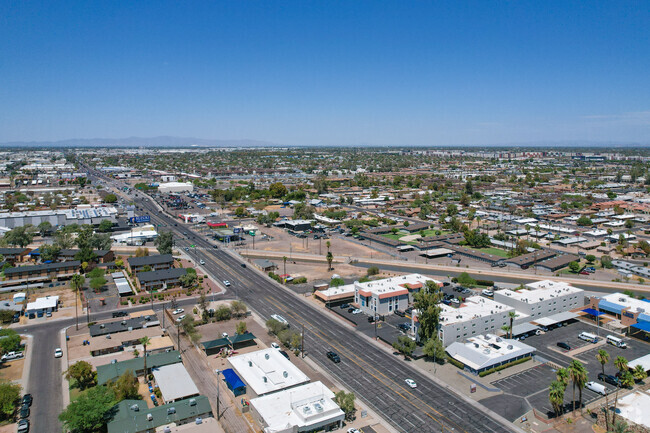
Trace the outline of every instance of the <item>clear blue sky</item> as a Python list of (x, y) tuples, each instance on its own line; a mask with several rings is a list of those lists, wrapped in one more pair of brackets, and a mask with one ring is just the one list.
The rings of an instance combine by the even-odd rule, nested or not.
[(408, 1), (186, 1), (5, 1), (0, 2), (0, 142), (166, 135), (222, 139), (255, 139), (294, 145), (410, 144), (415, 145), (478, 144), (567, 140), (614, 140), (650, 143), (650, 8), (647, 1)]

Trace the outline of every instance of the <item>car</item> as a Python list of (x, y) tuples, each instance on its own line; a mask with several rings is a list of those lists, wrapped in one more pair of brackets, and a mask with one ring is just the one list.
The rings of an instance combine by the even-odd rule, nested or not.
[(29, 406), (24, 405), (20, 408), (19, 415), (21, 419), (23, 419), (28, 418), (30, 414), (30, 410)]
[(557, 346), (567, 351), (570, 351), (571, 349), (570, 345), (568, 343), (564, 342), (559, 342), (558, 341)]
[(342, 361), (337, 353), (332, 351), (328, 351), (327, 353), (327, 357), (335, 363), (339, 363)]
[(352, 314), (356, 314), (354, 315), (362, 313), (362, 310), (357, 308), (357, 309), (354, 310), (353, 309)]
[(232, 284), (227, 280), (224, 280), (223, 283), (226, 287), (228, 287)]
[(271, 345), (271, 347), (277, 350), (280, 350), (280, 346), (275, 342), (272, 342)]
[(345, 304), (341, 304), (339, 308), (342, 309), (350, 308), (350, 305), (347, 303), (343, 303)]
[(186, 250), (184, 251), (189, 251), (189, 248), (187, 247), (183, 248)]
[(25, 419), (23, 419), (18, 422), (18, 424), (17, 433), (25, 433), (29, 432), (29, 421)]
[(16, 352), (12, 351), (3, 355), (1, 359), (2, 362), (13, 360), (20, 359), (24, 357), (24, 354), (21, 352)]
[(200, 265), (205, 265), (205, 261), (201, 259), (200, 262), (199, 260)]
[(488, 289), (483, 289), (481, 294), (487, 297), (492, 297), (494, 296), (494, 292), (492, 290)]
[(271, 318), (275, 320), (288, 327), (290, 327), (290, 325), (288, 321), (282, 316), (278, 314), (275, 314), (271, 315)]
[(113, 318), (124, 317), (128, 316), (128, 313), (123, 311), (118, 311), (120, 312), (113, 312), (112, 315)]
[(218, 246), (217, 245), (213, 245), (213, 249), (218, 249)]
[(411, 329), (411, 325), (408, 323), (401, 323), (397, 325), (399, 329), (404, 331), (405, 332), (409, 331)]
[[(621, 378), (621, 373), (620, 371), (615, 374), (615, 376), (616, 380), (620, 382)], [(635, 378), (634, 381), (635, 383), (639, 383), (641, 380)]]
[(413, 307), (409, 307), (404, 310), (406, 314), (411, 314), (414, 309)]
[(286, 354), (288, 353), (282, 350), (279, 350), (279, 353), (283, 356), (288, 360), (290, 360), (290, 358), (288, 354)]
[(375, 322), (375, 316), (368, 316), (368, 322), (371, 323)]
[(63, 356), (63, 352), (61, 348), (56, 348), (54, 354), (55, 358), (61, 358)]
[(414, 380), (410, 379), (406, 378), (408, 379), (405, 379), (405, 382), (410, 388), (415, 389), (417, 386), (416, 382)]
[(347, 313), (351, 313), (356, 310), (356, 307), (350, 306), (352, 307), (349, 307), (347, 311), (349, 312)]
[(347, 431), (347, 433), (361, 433), (358, 429), (354, 428), (349, 428)]
[(175, 309), (172, 313), (174, 315), (181, 314), (185, 311), (184, 310), (183, 308), (179, 308)]
[(615, 376), (599, 373), (598, 376), (598, 380), (608, 383), (615, 386), (619, 386), (619, 379)]
[(400, 317), (405, 317), (406, 313), (404, 311), (400, 310), (396, 310), (395, 309), (394, 314)]
[(467, 288), (464, 288), (461, 293), (464, 294), (469, 294), (473, 292), (469, 289)]
[(243, 268), (247, 268), (247, 267), (246, 263), (242, 263), (239, 265)]
[(582, 275), (589, 275), (591, 274), (587, 271), (583, 270), (584, 271), (580, 271), (579, 274)]
[(24, 405), (31, 406), (33, 401), (33, 399), (32, 395), (28, 393), (23, 396), (21, 402)]
[(457, 307), (460, 306), (460, 301), (458, 299), (454, 298), (450, 300), (451, 304), (452, 305)]
[(180, 323), (186, 316), (184, 313), (183, 315), (179, 316), (176, 320), (176, 322)]

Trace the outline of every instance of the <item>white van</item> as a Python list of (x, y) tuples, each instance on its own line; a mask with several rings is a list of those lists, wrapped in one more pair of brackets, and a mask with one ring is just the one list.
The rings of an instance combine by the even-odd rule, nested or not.
[(612, 335), (607, 335), (606, 339), (608, 343), (620, 348), (626, 348), (626, 343), (620, 338), (616, 337)]
[(598, 341), (598, 337), (595, 335), (590, 333), (584, 332), (583, 332), (579, 334), (579, 338), (585, 341), (587, 341), (593, 343), (597, 343)]
[(494, 296), (494, 292), (492, 290), (488, 289), (483, 289), (481, 294), (487, 297), (492, 297)]
[(585, 384), (585, 387), (590, 390), (599, 394), (603, 395), (603, 396), (607, 394), (605, 386), (601, 384), (596, 382), (590, 381)]

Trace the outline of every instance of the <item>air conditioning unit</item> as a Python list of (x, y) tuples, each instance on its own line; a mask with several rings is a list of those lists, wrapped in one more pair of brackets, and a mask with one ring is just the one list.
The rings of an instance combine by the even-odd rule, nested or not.
[(197, 404), (196, 400), (195, 398), (191, 398), (189, 401), (189, 406), (196, 406)]
[(171, 407), (167, 409), (167, 415), (171, 415), (176, 413), (175, 407)]
[(147, 419), (148, 421), (152, 421), (153, 419), (153, 417), (151, 413), (147, 414)]

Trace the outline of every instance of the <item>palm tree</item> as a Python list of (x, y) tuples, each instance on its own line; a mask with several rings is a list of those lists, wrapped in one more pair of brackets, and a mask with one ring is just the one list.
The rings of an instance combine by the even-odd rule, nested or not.
[(644, 380), (647, 376), (647, 374), (643, 366), (641, 365), (636, 365), (633, 370), (632, 373), (635, 380), (640, 381)]
[(622, 420), (620, 420), (614, 424), (612, 432), (615, 433), (631, 433), (631, 430), (628, 429), (628, 426), (626, 422)]
[(603, 376), (604, 374), (604, 365), (608, 363), (610, 359), (610, 355), (607, 351), (603, 349), (599, 349), (596, 355), (595, 356), (597, 360), (601, 365), (601, 369)]
[(328, 271), (332, 270), (333, 255), (332, 254), (329, 250), (326, 256), (326, 259), (328, 263)]
[(510, 323), (509, 327), (510, 333), (510, 337), (512, 340), (513, 334), (513, 322), (515, 317), (517, 317), (517, 313), (514, 311), (510, 311), (508, 314), (509, 319)]
[(568, 369), (566, 368), (559, 368), (556, 372), (556, 378), (558, 382), (562, 383), (565, 389), (568, 385), (569, 380), (569, 376)]
[(286, 275), (286, 267), (287, 257), (285, 256), (283, 256), (282, 261), (283, 259), (284, 271), (284, 275)]
[(549, 393), (549, 400), (555, 412), (557, 418), (560, 416), (560, 412), (564, 402), (565, 386), (562, 382), (558, 381), (553, 381), (550, 386)]
[(616, 389), (614, 408), (614, 410), (612, 413), (612, 419), (611, 423), (614, 427), (616, 425), (615, 418), (616, 414), (616, 410), (618, 399), (618, 393), (622, 385), (623, 387), (623, 381), (627, 380), (625, 375), (622, 373), (628, 371), (628, 362), (626, 358), (621, 356), (619, 356), (614, 360), (614, 364), (621, 374), (620, 375), (619, 384)]
[(626, 358), (621, 356), (619, 356), (614, 360), (614, 364), (621, 374), (623, 371), (628, 369), (628, 362)]
[(331, 242), (328, 240), (326, 243), (326, 246), (329, 254), (330, 251), (331, 245)]
[(506, 333), (506, 337), (511, 331), (511, 327), (507, 325), (503, 325), (501, 328), (501, 330), (502, 330)]
[(145, 336), (139, 339), (139, 343), (143, 345), (144, 368), (145, 382), (148, 382), (147, 367), (147, 345), (150, 344), (150, 338)]
[(584, 367), (581, 362), (577, 360), (573, 360), (568, 367), (569, 377), (572, 382), (573, 396), (573, 402), (572, 400), (573, 410), (571, 411), (575, 412), (575, 388), (578, 387), (579, 395), (579, 405), (581, 408), (582, 400), (582, 390), (588, 380), (587, 371)]
[(75, 298), (75, 302), (76, 322), (76, 328), (78, 331), (78, 307), (79, 291), (83, 286), (85, 282), (85, 278), (83, 275), (76, 273), (78, 274), (73, 275), (71, 279), (71, 285), (72, 289), (76, 291)]

